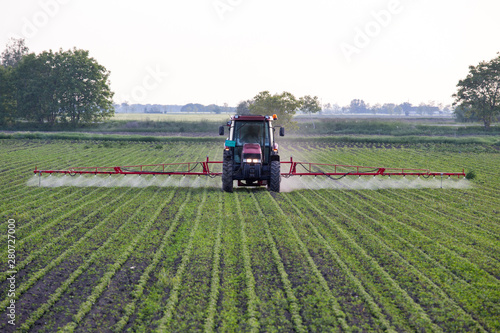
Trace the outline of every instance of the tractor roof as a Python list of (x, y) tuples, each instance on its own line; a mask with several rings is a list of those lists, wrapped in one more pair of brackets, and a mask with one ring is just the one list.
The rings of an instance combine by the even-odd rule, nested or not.
[(231, 116), (231, 120), (235, 120), (240, 121), (238, 120), (245, 121), (261, 121), (272, 120), (274, 119), (270, 116), (254, 115), (233, 115), (235, 116)]

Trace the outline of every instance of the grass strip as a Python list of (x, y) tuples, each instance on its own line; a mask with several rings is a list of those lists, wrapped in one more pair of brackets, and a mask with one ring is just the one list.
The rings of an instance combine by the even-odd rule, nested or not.
[(61, 140), (84, 141), (104, 141), (127, 142), (142, 142), (175, 143), (179, 142), (198, 143), (221, 142), (221, 138), (217, 137), (174, 137), (154, 136), (132, 135), (97, 134), (77, 133), (51, 133), (29, 132), (18, 132), (16, 133), (0, 133), (0, 139), (19, 139), (42, 140)]

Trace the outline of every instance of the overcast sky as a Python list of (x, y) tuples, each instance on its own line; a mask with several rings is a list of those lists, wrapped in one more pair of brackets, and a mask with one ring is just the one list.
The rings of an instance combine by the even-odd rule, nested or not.
[(111, 72), (110, 79), (116, 102), (172, 104), (200, 103), (236, 106), (239, 101), (251, 98), (261, 91), (268, 90), (273, 93), (288, 91), (297, 96), (316, 95), (325, 103), (347, 104), (355, 97), (371, 104), (380, 103), (425, 102), (450, 103), (458, 81), (467, 75), (469, 66), (496, 57), (500, 49), (500, 0), (311, 0), (189, 0), (185, 1), (75, 0), (3, 0), (0, 15), (0, 46), (3, 50), (10, 37), (24, 37), (31, 52), (76, 48), (90, 50), (90, 55)]

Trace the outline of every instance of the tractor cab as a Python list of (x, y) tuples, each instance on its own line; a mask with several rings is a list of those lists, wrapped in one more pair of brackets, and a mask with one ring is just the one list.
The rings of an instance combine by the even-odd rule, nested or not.
[[(246, 116), (234, 115), (227, 124), (229, 128), (229, 135), (225, 142), (223, 165), (223, 191), (232, 192), (234, 179), (238, 181), (238, 186), (260, 186), (267, 185), (270, 190), (279, 192), (280, 171), (279, 166), (280, 161), (278, 153), (278, 145), (274, 141), (274, 129), (271, 122), (276, 119), (276, 116)], [(219, 127), (219, 134), (224, 136), (224, 126)], [(284, 128), (280, 128), (280, 135), (284, 135)], [(274, 170), (274, 179), (272, 176)]]

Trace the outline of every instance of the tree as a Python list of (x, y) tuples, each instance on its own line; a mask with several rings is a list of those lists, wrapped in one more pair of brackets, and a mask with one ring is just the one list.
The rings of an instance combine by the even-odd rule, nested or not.
[(28, 53), (28, 48), (25, 44), (25, 39), (17, 39), (11, 38), (7, 44), (5, 49), (0, 56), (0, 80), (0, 124), (3, 124), (14, 121), (17, 115), (16, 108), (15, 87), (13, 81), (15, 72), (15, 68), (20, 60)]
[(1, 64), (5, 67), (16, 67), (17, 63), (21, 60), (23, 56), (27, 55), (29, 53), (29, 49), (25, 44), (25, 40), (21, 38), (17, 39), (11, 38), (8, 43), (5, 50), (1, 53)]
[(180, 111), (183, 112), (203, 112), (205, 106), (201, 104), (189, 103), (182, 107)]
[(398, 105), (394, 107), (394, 114), (399, 115), (401, 115), (403, 112), (403, 110), (401, 106), (399, 105)]
[(124, 110), (125, 113), (128, 113), (129, 111), (129, 105), (128, 101), (125, 101), (121, 103), (121, 110)]
[(404, 113), (406, 115), (404, 116), (409, 116), (411, 110), (412, 112), (413, 108), (412, 104), (408, 102), (405, 102), (399, 105)]
[(236, 112), (237, 115), (247, 115), (251, 114), (250, 110), (250, 106), (252, 102), (252, 100), (245, 100), (247, 101), (242, 101), (237, 105)]
[(378, 113), (382, 113), (382, 105), (381, 105), (378, 103), (369, 108), (374, 115), (376, 115)]
[(115, 113), (112, 101), (113, 94), (109, 87), (109, 72), (103, 66), (98, 64), (95, 59), (89, 57), (89, 51), (74, 49), (67, 51), (60, 51), (56, 53), (50, 51), (35, 55), (34, 53), (24, 56), (18, 64), (15, 70), (14, 79), (18, 115), (32, 121), (53, 124), (57, 122), (70, 123), (74, 125), (97, 122), (110, 117)]
[(89, 51), (74, 48), (73, 50), (63, 51), (61, 50), (55, 54), (55, 74), (58, 82), (56, 93), (59, 104), (61, 120), (70, 122), (74, 125), (81, 123), (91, 123), (101, 121), (114, 116), (114, 109), (112, 100), (114, 93), (110, 90), (109, 83), (109, 78), (110, 72), (93, 58), (89, 57)]
[(458, 91), (452, 96), (456, 98), (454, 104), (468, 109), (466, 115), (475, 116), (483, 122), (486, 130), (489, 130), (491, 124), (500, 113), (500, 52), (499, 56), (488, 62), (484, 61), (475, 66), (469, 66), (469, 73), (465, 79), (459, 81), (457, 85)]
[(32, 53), (27, 55), (18, 63), (13, 75), (13, 81), (16, 91), (15, 93), (17, 105), (17, 115), (30, 121), (35, 121), (41, 123), (47, 122), (53, 124), (56, 120), (58, 111), (57, 100), (55, 96), (56, 86), (58, 82), (57, 78), (54, 74), (54, 54), (51, 52), (44, 52), (39, 55)]
[(326, 113), (331, 113), (332, 111), (332, 107), (331, 103), (327, 103), (323, 104), (323, 109), (325, 113), (328, 112)]
[[(320, 102), (317, 96), (312, 97), (308, 95), (304, 96), (299, 99), (301, 104), (300, 111), (308, 113), (311, 117), (312, 113), (316, 113), (322, 110)], [(314, 130), (316, 128), (315, 125), (314, 120), (312, 122)]]
[(221, 113), (221, 109), (218, 105), (214, 104), (207, 105), (204, 109), (205, 112), (214, 112), (215, 114), (219, 114)]
[(393, 115), (395, 112), (396, 105), (392, 103), (387, 103), (383, 104), (382, 108), (386, 114)]
[(471, 112), (471, 108), (466, 106), (460, 105), (455, 108), (454, 112), (453, 112), (456, 119), (456, 121), (465, 123), (466, 122), (475, 122), (480, 120), (475, 115), (475, 114)]
[(276, 114), (278, 118), (274, 123), (278, 126), (286, 126), (296, 127), (296, 124), (291, 120), (295, 114), (302, 106), (301, 100), (297, 100), (294, 95), (288, 92), (284, 92), (280, 94), (271, 95), (269, 91), (262, 91), (254, 97), (253, 101), (249, 107), (251, 114), (268, 115)]
[(427, 105), (426, 104), (422, 102), (422, 104), (421, 102), (417, 108), (417, 113), (420, 115), (424, 115), (422, 114), (426, 113), (427, 109)]
[(355, 99), (351, 101), (349, 109), (351, 113), (366, 113), (367, 111), (367, 107), (364, 101), (359, 99)]
[(300, 111), (309, 113), (311, 115), (312, 113), (316, 113), (322, 110), (320, 102), (317, 96), (312, 97), (308, 95), (305, 96), (300, 98), (300, 103), (302, 104), (300, 108)]
[(15, 118), (16, 105), (15, 100), (15, 92), (13, 84), (11, 79), (12, 71), (11, 69), (0, 66), (0, 124), (4, 124), (13, 121)]

